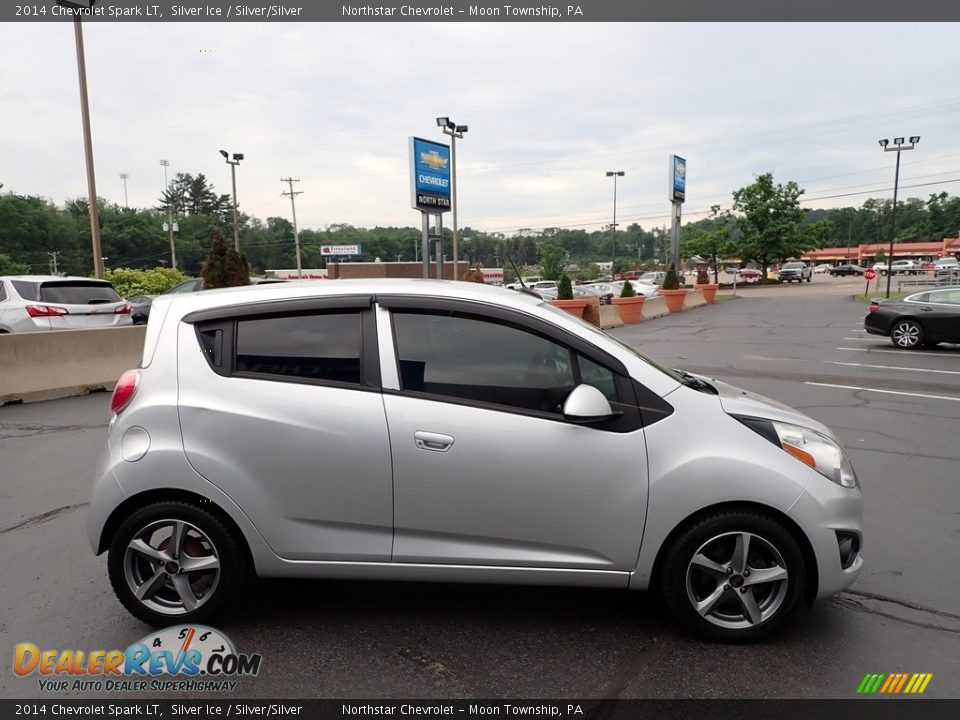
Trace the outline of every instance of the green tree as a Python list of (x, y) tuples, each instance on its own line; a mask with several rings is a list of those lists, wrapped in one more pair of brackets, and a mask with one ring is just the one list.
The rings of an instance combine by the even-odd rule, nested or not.
[(202, 271), (202, 276), (204, 280), (204, 285), (207, 289), (227, 287), (232, 286), (228, 279), (226, 263), (227, 255), (227, 246), (222, 232), (217, 228), (214, 232), (213, 242)]
[(621, 298), (630, 298), (636, 296), (636, 292), (631, 280), (625, 280), (620, 295)]
[(680, 284), (678, 275), (675, 266), (671, 264), (665, 276), (662, 286), (663, 289), (668, 290), (675, 290), (680, 288)]
[(811, 239), (800, 227), (805, 214), (798, 201), (804, 191), (792, 180), (785, 185), (774, 183), (772, 173), (766, 173), (757, 177), (754, 183), (733, 192), (733, 210), (740, 213), (736, 221), (740, 234), (736, 249), (743, 261), (752, 260), (760, 263), (764, 281), (769, 264), (797, 257), (804, 251), (812, 248)]
[(687, 228), (683, 237), (683, 251), (686, 256), (698, 255), (708, 260), (714, 269), (714, 283), (718, 282), (719, 260), (734, 253), (732, 238), (735, 227), (735, 219), (729, 211), (721, 211), (720, 205), (713, 205), (708, 219)]
[(541, 273), (544, 278), (548, 280), (558, 280), (563, 272), (564, 264), (564, 251), (558, 246), (551, 242), (546, 242), (541, 245), (540, 250), (540, 261)]
[(27, 263), (13, 262), (8, 255), (0, 253), (0, 275), (13, 275), (28, 274), (30, 271), (30, 267)]
[(569, 300), (573, 299), (572, 283), (570, 278), (565, 272), (560, 278), (558, 288), (558, 300)]
[(232, 287), (243, 286), (249, 284), (250, 278), (250, 270), (245, 255), (239, 254), (232, 248), (227, 247), (224, 264), (225, 272), (225, 283), (224, 287)]

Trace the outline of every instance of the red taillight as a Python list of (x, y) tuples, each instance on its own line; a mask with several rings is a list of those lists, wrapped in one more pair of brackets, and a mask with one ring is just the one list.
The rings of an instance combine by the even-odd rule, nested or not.
[(117, 414), (123, 410), (129, 403), (135, 393), (139, 383), (140, 374), (140, 370), (129, 370), (122, 375), (118, 381), (114, 389), (111, 401), (111, 409), (112, 413)]
[(69, 312), (64, 308), (47, 305), (26, 305), (26, 311), (30, 317), (54, 317), (66, 315)]
[(115, 309), (114, 314), (130, 314), (132, 309), (131, 305), (127, 302), (123, 302), (122, 304)]
[(874, 313), (878, 311), (880, 307), (878, 302), (874, 301), (870, 303), (869, 312), (870, 314)]

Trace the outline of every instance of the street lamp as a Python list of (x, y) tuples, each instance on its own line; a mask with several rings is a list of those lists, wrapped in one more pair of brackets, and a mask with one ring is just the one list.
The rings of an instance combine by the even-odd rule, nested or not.
[[(99, 213), (95, 183), (91, 131), (90, 126), (89, 107), (86, 78), (84, 49), (81, 22), (81, 12), (74, 14), (74, 28), (79, 80), (83, 133), (88, 189), (89, 210), (94, 268), (94, 273), (97, 278), (104, 278), (103, 262), (101, 252)], [(68, 0), (55, 0), (59, 6), (76, 10), (91, 10), (97, 0), (87, 0), (79, 2)]]
[(613, 212), (612, 235), (612, 250), (611, 277), (611, 281), (615, 278), (616, 238), (616, 212), (617, 190), (617, 178), (625, 175), (625, 171), (607, 171), (605, 176), (614, 178), (614, 195)]
[(124, 185), (125, 205), (125, 209), (129, 209), (128, 201), (127, 184), (127, 180), (129, 177), (129, 173), (120, 173), (120, 177), (122, 180)]
[(219, 152), (224, 158), (227, 164), (231, 165), (231, 170), (233, 194), (233, 223), (235, 251), (239, 254), (240, 250), (239, 237), (239, 231), (237, 209), (237, 196), (236, 189), (235, 168), (244, 157), (243, 153), (233, 153), (231, 159), (227, 151), (221, 149)]
[(458, 268), (458, 236), (457, 213), (456, 166), (456, 138), (463, 139), (463, 133), (468, 132), (468, 126), (456, 124), (447, 117), (436, 117), (437, 124), (443, 132), (451, 137), (451, 144), (452, 218), (453, 257), (454, 277), (457, 278)]
[(891, 225), (891, 237), (889, 247), (889, 253), (887, 261), (887, 274), (886, 297), (890, 298), (890, 292), (892, 273), (892, 266), (896, 233), (896, 220), (897, 198), (900, 158), (900, 152), (913, 149), (920, 140), (920, 136), (910, 136), (909, 145), (905, 145), (903, 137), (894, 138), (892, 148), (888, 139), (882, 139), (878, 142), (885, 152), (896, 152), (895, 179)]

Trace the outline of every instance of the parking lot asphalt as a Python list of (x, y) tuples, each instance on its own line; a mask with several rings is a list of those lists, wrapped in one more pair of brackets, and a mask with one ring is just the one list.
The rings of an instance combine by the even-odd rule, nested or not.
[[(868, 672), (928, 672), (934, 675), (924, 697), (960, 697), (960, 572), (960, 450), (955, 441), (960, 408), (960, 345), (913, 353), (895, 350), (889, 340), (861, 333), (867, 306), (850, 298), (864, 283), (818, 276), (812, 284), (740, 290), (738, 299), (611, 331), (614, 335), (666, 365), (710, 375), (790, 404), (834, 428), (853, 460), (866, 495), (864, 573), (847, 593), (800, 610), (782, 634), (757, 645), (729, 646), (699, 642), (678, 629), (653, 594), (588, 589), (331, 581), (259, 581), (218, 624), (241, 650), (263, 654), (263, 672), (241, 682), (237, 697), (376, 697), (803, 698), (854, 697), (861, 678)], [(104, 556), (92, 557), (85, 537), (85, 508), (109, 417), (109, 395), (0, 407), (0, 551), (4, 576), (0, 588), (0, 698), (52, 697), (39, 689), (36, 677), (16, 677), (10, 660), (16, 643), (32, 642), (43, 648), (123, 649), (150, 630), (119, 607), (108, 585)], [(79, 692), (56, 696), (111, 696)]]

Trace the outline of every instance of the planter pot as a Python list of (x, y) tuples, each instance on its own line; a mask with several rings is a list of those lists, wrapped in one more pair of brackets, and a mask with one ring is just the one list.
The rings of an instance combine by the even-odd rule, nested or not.
[(682, 312), (685, 297), (687, 292), (685, 289), (670, 290), (660, 289), (658, 293), (665, 298), (668, 309), (671, 313)]
[(643, 305), (645, 298), (644, 296), (636, 296), (634, 297), (614, 297), (611, 302), (617, 307), (620, 317), (623, 322), (628, 324), (637, 323), (643, 319), (642, 314)]
[(717, 284), (713, 284), (710, 283), (706, 284), (696, 284), (695, 288), (703, 291), (704, 298), (708, 304), (713, 304), (715, 301), (717, 290), (720, 286)]
[(576, 299), (569, 300), (549, 300), (550, 304), (562, 309), (579, 318), (583, 318), (585, 310), (588, 304), (586, 300)]

